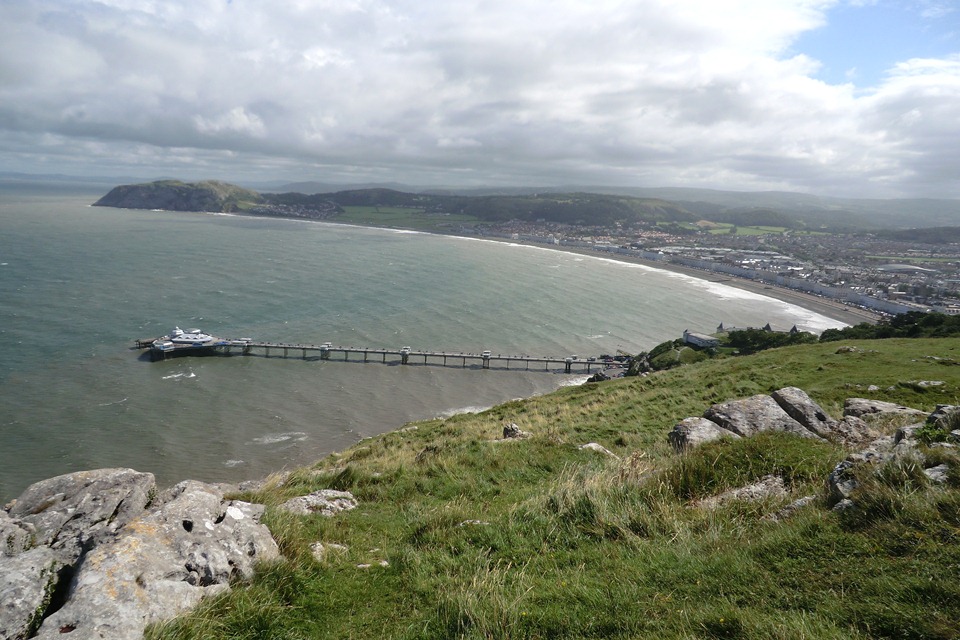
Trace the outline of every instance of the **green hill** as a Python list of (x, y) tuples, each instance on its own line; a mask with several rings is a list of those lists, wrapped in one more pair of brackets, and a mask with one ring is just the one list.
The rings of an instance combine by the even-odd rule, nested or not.
[[(710, 404), (792, 386), (803, 388), (829, 413), (839, 418), (846, 397), (869, 397), (929, 410), (942, 403), (956, 403), (960, 390), (960, 338), (831, 342), (774, 349), (750, 356), (716, 359), (651, 375), (563, 389), (549, 395), (506, 403), (484, 412), (428, 421), (366, 440), (241, 497), (268, 504), (267, 518), (286, 559), (263, 569), (253, 581), (207, 603), (186, 618), (151, 631), (151, 638), (745, 638), (960, 638), (960, 461), (955, 449), (930, 450), (927, 456), (949, 467), (948, 483), (934, 488), (910, 458), (888, 464), (855, 494), (856, 510), (830, 511), (824, 477), (848, 452), (840, 446), (777, 433), (711, 443), (679, 456), (668, 447), (666, 433), (681, 418), (701, 415)], [(359, 507), (334, 517), (286, 515), (275, 507), (285, 499), (320, 489), (346, 490), (358, 497)], [(785, 478), (787, 495), (753, 502), (735, 501), (708, 508), (702, 500), (771, 474)], [(809, 494), (817, 498), (786, 520), (771, 519), (784, 505)], [(500, 440), (503, 425), (513, 423), (532, 435), (525, 440)], [(617, 459), (579, 448), (596, 441), (617, 455)], [(316, 542), (326, 546), (326, 556), (315, 559)], [(897, 425), (882, 422), (876, 427), (890, 433)]]
[(262, 197), (256, 192), (223, 182), (209, 181), (187, 183), (176, 180), (167, 180), (141, 184), (117, 186), (93, 205), (137, 209), (157, 209), (181, 211), (234, 212), (262, 202)]

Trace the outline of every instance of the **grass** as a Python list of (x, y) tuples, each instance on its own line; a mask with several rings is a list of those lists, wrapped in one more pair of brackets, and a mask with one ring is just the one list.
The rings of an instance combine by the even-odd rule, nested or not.
[[(918, 467), (905, 460), (862, 478), (856, 499), (865, 509), (840, 515), (826, 509), (824, 477), (846, 453), (839, 446), (777, 434), (711, 443), (681, 457), (670, 451), (665, 434), (682, 417), (701, 414), (711, 403), (792, 385), (802, 387), (836, 417), (846, 396), (874, 397), (931, 410), (939, 403), (957, 403), (960, 369), (929, 358), (960, 351), (960, 339), (867, 341), (808, 345), (768, 351), (753, 356), (715, 359), (653, 375), (563, 389), (550, 395), (506, 403), (479, 414), (418, 423), (416, 429), (382, 434), (293, 473), (286, 481), (242, 497), (268, 504), (267, 519), (286, 559), (262, 569), (252, 581), (205, 603), (183, 619), (151, 628), (150, 638), (953, 638), (960, 635), (960, 588), (954, 575), (960, 559), (960, 467), (954, 452), (937, 449), (936, 460), (952, 466), (951, 485), (934, 490)], [(334, 518), (289, 516), (274, 508), (284, 499), (322, 488), (350, 490), (361, 505)], [(771, 473), (784, 476), (789, 496), (755, 503), (733, 502), (708, 510), (697, 501)], [(783, 523), (764, 518), (805, 494), (820, 500)], [(309, 550), (314, 541), (345, 544), (349, 551), (316, 561)], [(534, 436), (523, 441), (498, 441), (504, 422), (514, 422)], [(577, 447), (593, 440), (620, 455), (617, 460)], [(945, 381), (937, 388), (897, 384), (918, 379)], [(836, 353), (846, 343), (862, 351)]]
[(473, 216), (458, 214), (441, 214), (429, 213), (421, 209), (415, 209), (403, 207), (369, 206), (345, 206), (344, 213), (336, 216), (335, 221), (344, 223), (361, 225), (382, 226), (429, 231), (449, 231), (453, 228), (457, 228), (462, 224), (475, 224), (483, 221)]

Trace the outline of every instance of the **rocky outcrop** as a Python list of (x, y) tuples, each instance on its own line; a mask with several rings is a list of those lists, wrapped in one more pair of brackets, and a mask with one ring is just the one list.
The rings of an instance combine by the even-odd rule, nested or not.
[(7, 514), (11, 519), (32, 532), (35, 546), (48, 546), (58, 552), (66, 564), (73, 564), (84, 549), (113, 534), (144, 510), (156, 490), (154, 476), (129, 469), (101, 469), (64, 475), (38, 482), (30, 486), (12, 505)]
[(317, 491), (307, 495), (294, 498), (280, 505), (279, 509), (298, 515), (318, 514), (329, 517), (343, 511), (354, 509), (357, 505), (357, 501), (350, 492), (331, 490)]
[(783, 477), (768, 474), (755, 483), (730, 490), (720, 494), (703, 499), (698, 505), (705, 508), (714, 508), (732, 501), (738, 501), (755, 502), (771, 498), (778, 498), (789, 495)]
[(0, 523), (6, 542), (0, 563), (0, 639), (59, 637), (69, 632), (71, 639), (102, 638), (118, 639), (141, 638), (146, 624), (174, 617), (192, 607), (204, 596), (226, 590), (233, 578), (252, 576), (254, 563), (278, 558), (279, 552), (268, 530), (259, 521), (265, 507), (226, 499), (214, 486), (188, 480), (157, 496), (153, 476), (128, 469), (107, 469), (65, 475), (34, 484), (4, 510)]
[(828, 439), (834, 432), (836, 428), (836, 420), (828, 416), (819, 405), (812, 400), (803, 390), (795, 387), (786, 387), (773, 392), (771, 397), (788, 415), (810, 431), (823, 438)]
[(673, 448), (679, 452), (712, 441), (725, 437), (740, 438), (738, 434), (723, 428), (710, 420), (700, 417), (691, 417), (681, 420), (668, 434), (668, 440)]
[[(950, 479), (949, 465), (930, 463), (917, 447), (922, 431), (931, 424), (939, 426), (945, 441), (931, 446), (953, 447), (955, 425), (960, 407), (941, 405), (932, 413), (882, 401), (854, 398), (845, 400), (844, 417), (840, 420), (832, 419), (801, 389), (790, 387), (775, 391), (770, 397), (760, 395), (713, 405), (699, 418), (692, 417), (681, 420), (668, 434), (668, 440), (676, 451), (681, 452), (707, 442), (726, 437), (745, 437), (766, 431), (784, 431), (807, 437), (822, 438), (857, 449), (834, 467), (827, 480), (828, 491), (827, 504), (838, 510), (857, 508), (854, 499), (858, 483), (857, 477), (864, 465), (874, 466), (901, 459), (920, 465), (931, 484), (943, 484)], [(750, 500), (755, 495), (777, 495), (775, 478), (766, 478), (761, 483), (733, 490), (701, 502), (701, 506), (715, 506), (729, 500)], [(886, 416), (901, 422), (911, 420), (916, 422), (897, 428), (893, 435), (880, 436), (871, 423)], [(792, 510), (769, 517), (774, 520), (785, 518)], [(809, 495), (798, 507), (811, 503), (815, 498)]]
[(715, 422), (721, 427), (742, 436), (751, 436), (762, 431), (776, 431), (792, 433), (801, 437), (816, 438), (815, 434), (787, 414), (772, 397), (760, 394), (749, 398), (716, 404), (712, 406), (705, 412), (703, 417)]
[(532, 435), (530, 433), (522, 430), (519, 426), (514, 423), (509, 423), (503, 426), (503, 439), (523, 439), (528, 438)]
[[(681, 420), (668, 434), (668, 440), (673, 448), (678, 452), (724, 437), (748, 437), (760, 432), (771, 431), (787, 432), (804, 437), (829, 440), (848, 446), (860, 446), (875, 439), (879, 434), (866, 422), (853, 414), (838, 420), (831, 417), (801, 389), (794, 387), (785, 387), (774, 392), (769, 396), (759, 395), (712, 405), (700, 418), (692, 417)], [(883, 408), (875, 405), (871, 412), (879, 412)]]
[(862, 398), (849, 398), (845, 400), (843, 412), (845, 416), (853, 416), (861, 418), (868, 415), (878, 414), (904, 416), (915, 418), (920, 421), (925, 420), (927, 416), (926, 412), (889, 402)]
[(0, 639), (7, 640), (26, 638), (38, 627), (44, 614), (51, 602), (53, 594), (61, 577), (61, 571), (64, 565), (58, 553), (47, 547), (38, 547), (10, 556), (0, 556)]

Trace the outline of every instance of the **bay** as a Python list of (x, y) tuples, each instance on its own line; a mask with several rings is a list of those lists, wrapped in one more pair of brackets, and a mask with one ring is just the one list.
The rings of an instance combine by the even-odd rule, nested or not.
[(308, 360), (293, 356), (181, 358), (153, 364), (132, 348), (135, 339), (159, 336), (178, 326), (232, 338), (358, 346), (561, 356), (575, 353), (582, 356), (647, 349), (688, 329), (712, 333), (717, 325), (797, 327), (817, 331), (842, 324), (789, 304), (733, 288), (643, 266), (508, 243), (302, 221), (208, 214), (123, 210), (88, 206), (99, 196), (87, 190), (4, 185), (0, 187), (0, 500), (8, 500), (37, 480), (77, 470), (104, 467), (129, 467), (156, 474), (161, 486), (187, 478), (209, 481), (238, 481), (303, 464), (404, 423), (544, 393), (585, 377), (554, 372)]

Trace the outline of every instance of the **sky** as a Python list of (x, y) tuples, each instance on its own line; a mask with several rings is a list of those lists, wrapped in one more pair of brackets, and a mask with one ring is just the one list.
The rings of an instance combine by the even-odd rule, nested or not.
[(692, 187), (748, 191), (781, 190), (864, 198), (915, 197), (960, 198), (960, 0), (386, 0), (0, 0), (0, 172), (250, 181), (392, 182), (425, 186), (567, 186)]

